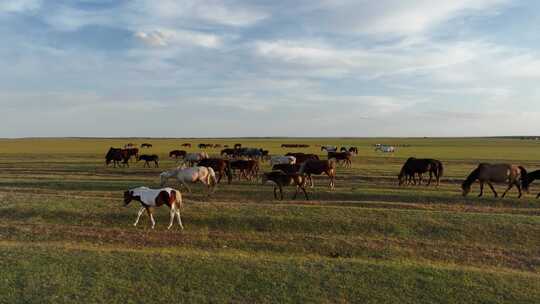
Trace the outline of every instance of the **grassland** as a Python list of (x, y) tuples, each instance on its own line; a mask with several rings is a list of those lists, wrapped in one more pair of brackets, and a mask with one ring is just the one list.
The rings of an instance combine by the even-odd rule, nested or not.
[[(520, 163), (530, 169), (540, 169), (540, 143), (535, 141), (487, 138), (465, 139), (380, 139), (44, 139), (0, 140), (0, 303), (144, 303), (231, 303), (340, 303), (540, 303), (540, 200), (533, 199), (540, 187), (535, 185), (525, 199), (517, 200), (513, 191), (507, 199), (482, 198), (472, 195), (466, 199), (460, 195), (459, 184), (479, 161)], [(356, 145), (361, 150), (351, 169), (338, 168), (337, 190), (330, 191), (324, 178), (315, 179), (316, 187), (310, 191), (311, 201), (272, 201), (271, 187), (244, 181), (220, 185), (215, 195), (206, 198), (201, 187), (184, 194), (187, 202), (183, 215), (186, 230), (165, 231), (168, 217), (165, 209), (157, 211), (155, 232), (148, 228), (148, 221), (145, 217), (137, 228), (131, 225), (135, 218), (136, 206), (122, 207), (121, 194), (124, 189), (140, 185), (157, 186), (160, 169), (142, 168), (142, 164), (132, 164), (130, 168), (106, 168), (103, 163), (104, 152), (111, 146), (121, 146), (128, 142), (150, 142), (155, 146), (147, 152), (161, 155), (163, 168), (174, 167), (174, 162), (166, 159), (168, 152), (184, 142), (233, 144), (239, 142), (247, 146), (264, 147), (276, 155), (295, 150), (279, 148), (282, 142), (317, 144)], [(445, 175), (441, 187), (397, 187), (395, 177), (403, 161), (410, 156), (439, 158), (445, 163)], [(376, 153), (371, 146), (376, 143), (406, 145), (392, 155)], [(321, 153), (314, 146), (304, 151)], [(287, 199), (293, 194), (287, 189)]]

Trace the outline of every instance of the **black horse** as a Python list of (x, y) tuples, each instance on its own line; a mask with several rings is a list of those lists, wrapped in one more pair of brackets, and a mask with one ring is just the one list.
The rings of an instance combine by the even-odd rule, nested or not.
[(154, 162), (156, 168), (160, 167), (159, 166), (159, 158), (156, 154), (150, 155), (143, 154), (145, 155), (140, 155), (137, 159), (137, 161), (141, 161), (141, 160), (145, 161), (145, 165), (144, 163), (143, 167), (150, 167), (150, 162)]
[[(525, 190), (528, 194), (529, 190), (529, 187), (531, 183), (538, 179), (540, 179), (540, 170), (536, 170), (536, 171), (531, 172), (522, 177), (521, 182), (523, 190)], [(537, 199), (540, 198), (540, 193), (538, 193), (536, 197)]]
[(440, 183), (440, 178), (442, 177), (444, 169), (443, 164), (439, 160), (431, 159), (418, 159), (411, 156), (405, 163), (402, 168), (398, 176), (399, 185), (406, 183), (411, 183), (411, 181), (416, 185), (416, 177), (418, 174), (419, 180), (418, 184), (421, 185), (424, 173), (429, 173), (429, 179), (427, 185), (429, 186), (431, 183), (434, 176), (438, 187)]

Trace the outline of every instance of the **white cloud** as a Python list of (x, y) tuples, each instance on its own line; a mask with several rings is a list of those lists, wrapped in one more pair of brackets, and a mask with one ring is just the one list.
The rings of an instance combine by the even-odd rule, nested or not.
[(42, 0), (4, 0), (0, 1), (0, 12), (17, 13), (36, 10), (40, 8), (42, 4)]
[(135, 37), (139, 39), (148, 45), (156, 47), (161, 47), (173, 44), (192, 45), (209, 48), (218, 48), (222, 43), (221, 38), (215, 35), (197, 32), (181, 30), (175, 30), (157, 29), (157, 30), (146, 32), (140, 31), (135, 33)]

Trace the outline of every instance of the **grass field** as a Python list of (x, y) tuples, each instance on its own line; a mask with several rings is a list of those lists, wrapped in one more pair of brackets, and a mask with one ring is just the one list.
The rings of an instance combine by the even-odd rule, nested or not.
[[(38, 139), (0, 140), (0, 303), (199, 303), (348, 303), (540, 303), (540, 200), (533, 199), (540, 190), (540, 184), (531, 186), (531, 193), (518, 201), (515, 189), (506, 199), (494, 199), (489, 189), (484, 198), (477, 198), (478, 186), (474, 185), (470, 197), (463, 198), (459, 187), (462, 180), (480, 161), (507, 162), (523, 165), (530, 170), (540, 168), (540, 142), (515, 139), (476, 138), (472, 139), (325, 139)], [(310, 191), (311, 201), (290, 200), (292, 188), (285, 190), (286, 201), (272, 201), (272, 187), (245, 181), (219, 185), (217, 192), (210, 198), (206, 197), (201, 186), (196, 186), (193, 193), (184, 193), (186, 207), (182, 214), (185, 230), (165, 230), (168, 220), (167, 209), (156, 210), (156, 231), (150, 230), (145, 216), (137, 228), (132, 227), (138, 206), (122, 207), (122, 190), (141, 185), (158, 187), (160, 169), (142, 167), (142, 163), (118, 169), (104, 167), (104, 154), (110, 146), (121, 146), (128, 142), (150, 142), (155, 146), (146, 152), (160, 154), (162, 168), (172, 168), (175, 162), (167, 159), (168, 151), (179, 148), (183, 142), (234, 144), (264, 148), (275, 154), (297, 151), (321, 153), (316, 147), (305, 149), (281, 149), (280, 144), (289, 142), (313, 144), (357, 145), (360, 152), (349, 169), (339, 168), (335, 191), (329, 191), (326, 178), (315, 178), (316, 187)], [(397, 187), (396, 176), (403, 161), (410, 156), (438, 158), (445, 164), (445, 175), (441, 187)], [(376, 153), (371, 146), (376, 143), (407, 145), (392, 155)], [(210, 154), (217, 154), (220, 150), (209, 149)]]

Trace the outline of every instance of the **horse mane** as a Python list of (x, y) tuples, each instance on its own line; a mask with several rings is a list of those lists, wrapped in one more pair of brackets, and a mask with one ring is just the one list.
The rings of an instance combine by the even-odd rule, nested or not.
[(462, 189), (469, 188), (476, 179), (478, 179), (480, 172), (480, 166), (477, 167), (477, 168), (473, 170), (462, 184)]

